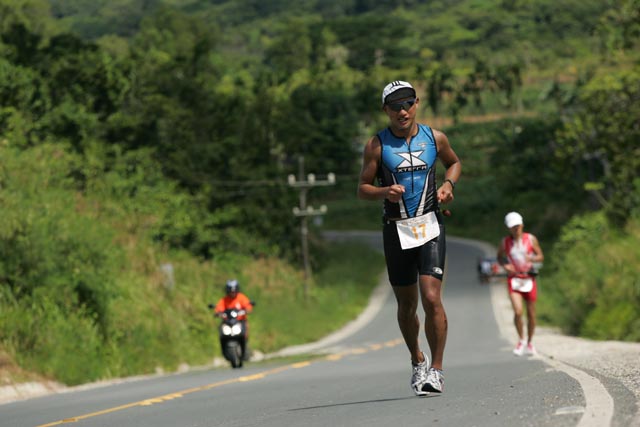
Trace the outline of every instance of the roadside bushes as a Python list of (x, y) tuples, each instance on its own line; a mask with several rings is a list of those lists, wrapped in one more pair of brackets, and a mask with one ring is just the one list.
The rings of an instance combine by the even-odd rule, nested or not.
[(541, 283), (544, 288), (539, 309), (541, 319), (559, 325), (565, 333), (596, 339), (610, 339), (632, 341), (640, 341), (640, 274), (638, 270), (640, 263), (640, 221), (638, 217), (632, 218), (622, 232), (611, 226), (606, 219), (604, 211), (574, 217), (565, 227), (551, 252), (556, 256), (547, 263), (551, 274), (545, 275)]
[(69, 189), (68, 168), (71, 156), (59, 146), (44, 144), (38, 147), (22, 151), (4, 146), (0, 150), (3, 163), (0, 175), (0, 204), (3, 214), (0, 230), (0, 342), (14, 354), (22, 366), (72, 383), (83, 377), (97, 377), (101, 371), (95, 367), (103, 365), (98, 348), (105, 335), (109, 302), (116, 292), (113, 272), (118, 270), (123, 260), (123, 253), (114, 242), (114, 233), (110, 228), (78, 212), (79, 199), (74, 191)]
[[(24, 369), (70, 385), (109, 378), (176, 370), (181, 364), (204, 365), (220, 354), (215, 319), (206, 305), (224, 295), (224, 281), (238, 276), (247, 294), (258, 301), (258, 308), (252, 318), (252, 347), (267, 353), (287, 345), (317, 339), (350, 320), (364, 306), (380, 272), (370, 268), (373, 259), (362, 250), (333, 248), (320, 256), (325, 264), (317, 270), (309, 301), (302, 301), (302, 273), (293, 265), (272, 256), (242, 251), (248, 247), (266, 252), (261, 236), (236, 233), (223, 217), (207, 216), (210, 235), (199, 234), (197, 238), (211, 240), (216, 250), (203, 256), (172, 246), (171, 237), (200, 233), (205, 213), (199, 204), (161, 175), (147, 150), (122, 155), (90, 149), (83, 156), (59, 143), (21, 149), (0, 138), (0, 208), (4, 216), (0, 224), (0, 353), (5, 352)], [(346, 271), (330, 274), (332, 264), (340, 264), (346, 255), (360, 253)], [(238, 250), (228, 249), (233, 243), (216, 244), (235, 232)]]
[[(216, 343), (210, 314), (206, 309), (205, 285), (224, 282), (225, 273), (214, 270), (214, 265), (179, 249), (170, 250), (170, 242), (158, 238), (159, 232), (187, 219), (187, 228), (196, 230), (197, 218), (204, 216), (191, 199), (160, 174), (148, 149), (124, 155), (95, 147), (81, 155), (61, 143), (46, 143), (25, 149), (0, 138), (0, 208), (4, 214), (0, 226), (0, 345), (23, 369), (36, 372), (70, 385), (111, 377), (150, 373), (159, 370), (175, 370), (180, 363), (203, 364), (214, 354)], [(169, 285), (160, 268), (167, 263), (172, 263), (176, 276)], [(242, 259), (232, 263), (231, 269), (238, 271), (247, 260)]]
[[(70, 385), (111, 377), (154, 372), (158, 369), (174, 370), (180, 363), (203, 363), (212, 355), (213, 335), (200, 286), (205, 276), (207, 283), (212, 275), (211, 266), (180, 252), (170, 253), (166, 243), (155, 239), (160, 226), (191, 215), (194, 206), (154, 169), (150, 154), (143, 152), (131, 156), (113, 157), (114, 164), (107, 166), (105, 153), (93, 150), (83, 156), (65, 147), (63, 143), (41, 145), (26, 149), (12, 146), (8, 140), (0, 140), (0, 208), (4, 214), (0, 226), (0, 344), (25, 370), (34, 371)], [(176, 290), (165, 285), (160, 266), (168, 261), (176, 267)]]
[(101, 334), (93, 316), (84, 308), (70, 309), (57, 304), (51, 299), (38, 294), (18, 300), (14, 299), (4, 290), (0, 296), (0, 342), (15, 358), (21, 367), (68, 384), (76, 384), (88, 379), (95, 380), (101, 378), (106, 367), (105, 354), (102, 350), (103, 343)]

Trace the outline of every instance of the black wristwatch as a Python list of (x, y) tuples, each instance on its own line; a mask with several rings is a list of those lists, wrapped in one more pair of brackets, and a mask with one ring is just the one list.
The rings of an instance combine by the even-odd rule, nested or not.
[(452, 190), (455, 190), (455, 182), (452, 180), (448, 178), (445, 178), (443, 182), (449, 182), (451, 184), (452, 188)]

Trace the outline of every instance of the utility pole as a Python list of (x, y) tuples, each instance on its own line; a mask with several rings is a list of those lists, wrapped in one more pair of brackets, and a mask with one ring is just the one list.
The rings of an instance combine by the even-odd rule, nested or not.
[(317, 180), (314, 174), (308, 174), (304, 181), (304, 156), (298, 156), (298, 179), (292, 174), (288, 175), (288, 182), (289, 186), (299, 189), (299, 207), (293, 207), (293, 214), (301, 219), (300, 233), (301, 235), (301, 246), (304, 269), (304, 297), (307, 301), (308, 293), (309, 281), (311, 277), (311, 270), (308, 249), (308, 216), (317, 216), (326, 214), (327, 210), (326, 205), (321, 205), (320, 209), (315, 209), (311, 206), (307, 204), (307, 193), (310, 188), (317, 186), (326, 186), (335, 184), (335, 173), (328, 173), (326, 180)]

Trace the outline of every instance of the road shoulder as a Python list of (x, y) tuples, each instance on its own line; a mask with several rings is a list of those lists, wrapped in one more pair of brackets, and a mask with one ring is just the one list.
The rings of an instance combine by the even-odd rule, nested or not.
[[(555, 369), (565, 372), (579, 382), (584, 391), (587, 404), (578, 427), (617, 425), (640, 426), (640, 343), (613, 341), (597, 341), (565, 335), (555, 328), (537, 327), (534, 340), (538, 353), (538, 357)], [(513, 324), (513, 314), (504, 279), (497, 279), (489, 283), (494, 314), (501, 334), (506, 341), (515, 343), (517, 338)], [(613, 387), (609, 384), (618, 383), (623, 385), (633, 397), (625, 400), (628, 411), (614, 408), (613, 400), (608, 389)], [(484, 242), (452, 237), (447, 240), (470, 244), (481, 249), (488, 256), (495, 256), (496, 248)], [(614, 409), (618, 412), (614, 418)]]

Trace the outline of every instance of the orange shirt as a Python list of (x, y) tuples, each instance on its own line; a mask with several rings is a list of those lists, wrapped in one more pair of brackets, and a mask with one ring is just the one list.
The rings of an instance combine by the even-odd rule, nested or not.
[(228, 309), (234, 309), (239, 310), (244, 309), (248, 313), (250, 313), (252, 309), (252, 305), (248, 297), (240, 292), (233, 298), (228, 295), (220, 299), (217, 304), (215, 308), (215, 313), (221, 313)]

